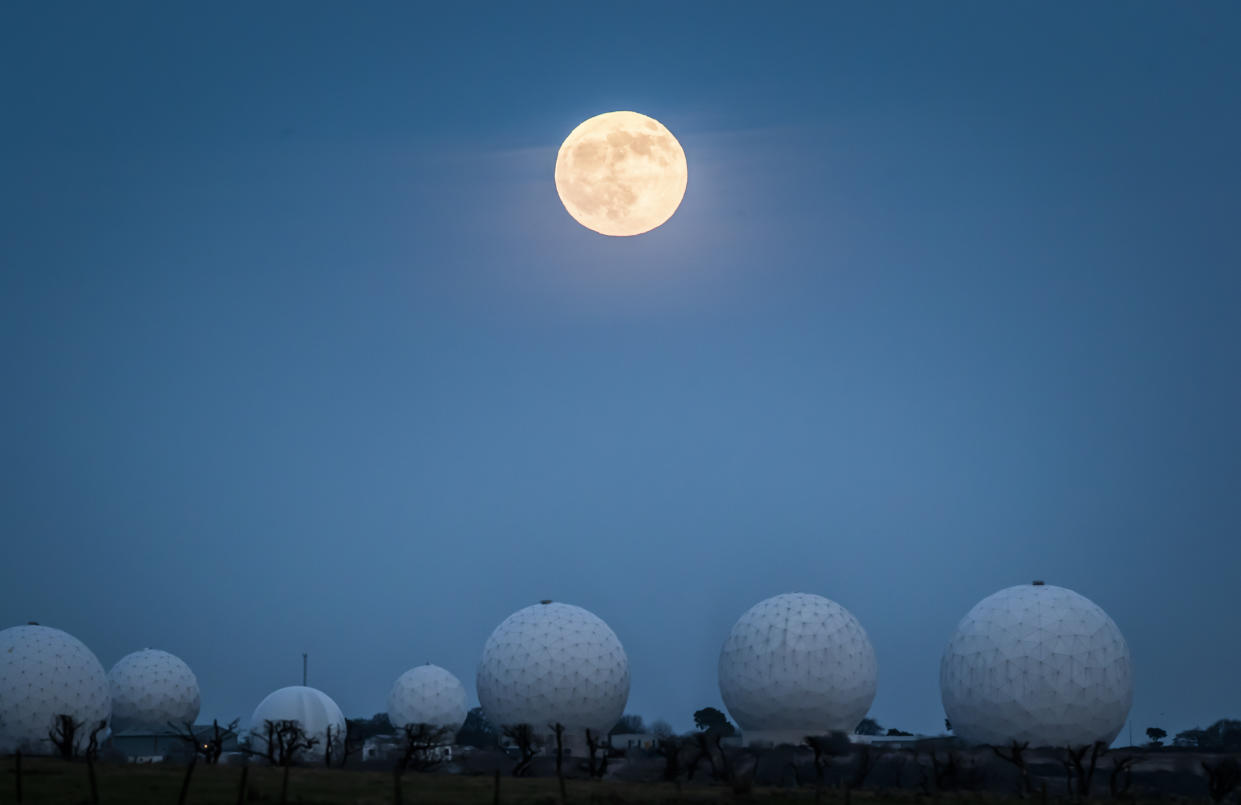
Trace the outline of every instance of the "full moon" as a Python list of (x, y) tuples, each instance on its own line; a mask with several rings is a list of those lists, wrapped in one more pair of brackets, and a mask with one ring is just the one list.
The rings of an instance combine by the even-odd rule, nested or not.
[(686, 189), (688, 172), (684, 152), (676, 138), (658, 121), (633, 111), (615, 111), (592, 117), (576, 127), (560, 146), (555, 169), (555, 182), (560, 199), (571, 216), (589, 229), (608, 236), (630, 236), (645, 233), (665, 223), (678, 208)]

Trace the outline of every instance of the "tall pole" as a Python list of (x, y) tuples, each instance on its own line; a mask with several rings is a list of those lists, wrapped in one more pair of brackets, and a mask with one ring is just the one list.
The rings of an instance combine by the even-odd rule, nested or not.
[(307, 674), (308, 654), (303, 652), (303, 674), (302, 685), (305, 686), (307, 685)]

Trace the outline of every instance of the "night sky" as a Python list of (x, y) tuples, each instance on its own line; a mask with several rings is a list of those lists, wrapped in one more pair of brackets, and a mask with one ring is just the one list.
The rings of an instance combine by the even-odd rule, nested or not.
[[(731, 4), (182, 4), (6, 3), (0, 10), (0, 297), (0, 628), (33, 620), (79, 636), (107, 666), (146, 646), (179, 654), (199, 675), (205, 719), (243, 717), (273, 688), (301, 682), (301, 652), (310, 652), (310, 679), (353, 717), (380, 712), (398, 674), (428, 660), (457, 673), (471, 693), (483, 641), (508, 613), (546, 597), (585, 606), (613, 626), (631, 658), (630, 711), (688, 729), (695, 708), (720, 705), (715, 663), (730, 625), (756, 601), (786, 591), (816, 592), (847, 606), (867, 628), (881, 665), (873, 716), (886, 727), (940, 732), (939, 657), (958, 619), (983, 596), (1036, 578), (1075, 589), (1107, 609), (1129, 640), (1135, 666), (1134, 738), (1154, 724), (1173, 732), (1241, 714), (1237, 601), (1241, 532), (1241, 6), (1234, 2)], [(567, 216), (552, 180), (557, 146), (582, 119), (620, 108), (664, 123), (686, 149), (690, 184), (680, 209), (666, 225), (635, 239), (598, 236)]]

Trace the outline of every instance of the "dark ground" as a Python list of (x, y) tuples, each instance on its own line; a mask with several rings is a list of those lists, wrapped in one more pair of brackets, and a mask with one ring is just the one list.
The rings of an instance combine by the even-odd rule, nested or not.
[[(659, 757), (634, 757), (614, 763), (612, 780), (568, 779), (566, 803), (597, 803), (816, 802), (815, 775), (804, 754), (786, 747), (757, 755), (739, 754), (736, 770), (754, 783), (749, 793), (735, 793), (731, 785), (711, 781), (705, 770), (680, 786), (658, 781), (664, 764)], [(862, 787), (846, 795), (845, 782), (857, 758), (838, 758), (827, 777), (820, 801), (839, 805), (854, 801), (874, 805), (922, 801), (943, 805), (1018, 802), (1016, 769), (985, 750), (959, 752), (956, 760), (974, 771), (961, 777), (962, 788), (937, 791), (921, 772), (929, 763), (929, 753), (900, 750), (881, 753)], [(395, 801), (394, 775), (388, 770), (297, 768), (290, 770), (287, 803), (355, 803), (359, 805), (389, 805)], [(1195, 753), (1154, 753), (1145, 753), (1134, 770), (1131, 788), (1118, 802), (1209, 802), (1201, 761), (1213, 763), (1223, 758)], [(186, 766), (178, 764), (130, 765), (99, 761), (95, 765), (98, 802), (132, 805), (175, 805), (185, 778)], [(185, 802), (189, 805), (247, 802), (280, 803), (284, 770), (256, 765), (249, 767), (246, 788), (240, 791), (241, 765), (205, 766), (200, 764), (193, 769)], [(474, 765), (461, 774), (408, 772), (401, 776), (402, 803), (455, 803), (489, 805), (495, 801), (495, 775)], [(23, 805), (91, 803), (88, 764), (44, 758), (23, 758)], [(1066, 790), (1064, 767), (1054, 751), (1030, 752), (1027, 758), (1036, 793), (1024, 802), (1064, 805), (1072, 801)], [(559, 803), (557, 780), (541, 767), (535, 770), (549, 775), (519, 780), (503, 774), (499, 781), (499, 802), (512, 804)], [(1117, 750), (1101, 758), (1091, 794), (1095, 800), (1110, 800), (1109, 775), (1113, 759), (1133, 753)], [(14, 758), (4, 758), (0, 782), (0, 805), (17, 802)], [(493, 770), (503, 757), (478, 758), (478, 762)], [(1237, 802), (1236, 792), (1225, 801)], [(751, 762), (759, 758), (757, 773)]]

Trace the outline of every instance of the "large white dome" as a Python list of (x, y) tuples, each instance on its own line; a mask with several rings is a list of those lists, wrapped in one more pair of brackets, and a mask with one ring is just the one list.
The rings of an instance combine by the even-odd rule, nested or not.
[(575, 733), (589, 728), (594, 734), (605, 735), (622, 715), (628, 696), (630, 679), (627, 656), (618, 638), (603, 620), (586, 610), (569, 604), (546, 602), (518, 610), (499, 625), (486, 642), (477, 673), (477, 693), (488, 719), (497, 725), (529, 724), (542, 732), (550, 723), (559, 723)]
[(115, 664), (109, 673), (112, 701), (112, 728), (117, 732), (130, 730), (161, 731), (168, 730), (170, 723), (179, 727), (187, 723), (192, 724), (200, 711), (200, 693), (197, 678), (187, 664), (174, 655), (160, 650), (146, 649), (125, 656)]
[(346, 720), (341, 710), (329, 696), (318, 689), (302, 686), (291, 686), (276, 690), (261, 701), (250, 718), (250, 740), (253, 750), (261, 752), (266, 750), (265, 721), (297, 721), (308, 737), (319, 739), (312, 751), (302, 753), (303, 759), (323, 757), (326, 749), (327, 728), (331, 727), (334, 753), (343, 750), (346, 733)]
[(755, 605), (739, 618), (725, 641), (719, 658), (719, 683), (722, 698), (731, 715), (746, 733), (770, 733), (773, 739), (801, 742), (804, 736), (838, 731), (851, 732), (867, 713), (877, 690), (877, 659), (864, 628), (848, 610), (828, 599), (814, 594), (792, 593), (774, 596)]
[[(58, 629), (31, 624), (0, 630), (0, 751), (20, 750), (34, 754), (51, 753), (56, 751), (48, 736), (60, 714), (71, 715), (80, 725), (75, 743), (79, 752), (87, 746), (91, 729), (110, 718), (111, 702), (107, 675), (96, 656), (79, 640)], [(111, 733), (105, 728), (97, 737), (101, 741)]]
[(394, 727), (402, 728), (407, 724), (427, 724), (451, 729), (455, 733), (463, 725), (467, 715), (467, 695), (464, 687), (456, 676), (439, 666), (429, 664), (409, 669), (397, 679), (389, 693), (387, 710), (390, 721)]
[(1110, 744), (1123, 728), (1132, 700), (1130, 652), (1118, 627), (1100, 607), (1081, 595), (1064, 588), (1036, 583), (1006, 588), (981, 601), (962, 618), (942, 657), (940, 677), (943, 706), (956, 734), (973, 743), (1000, 745), (1016, 740), (1035, 746), (1083, 746), (1099, 741)]

